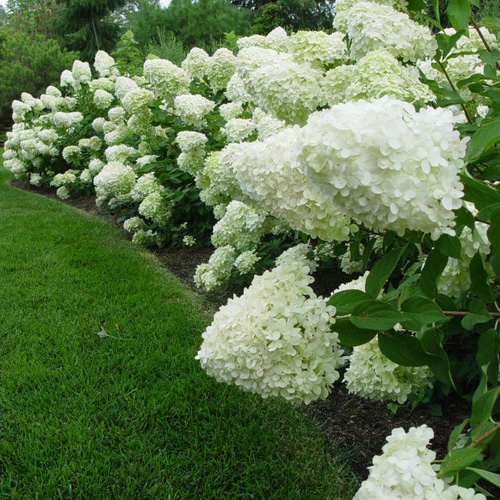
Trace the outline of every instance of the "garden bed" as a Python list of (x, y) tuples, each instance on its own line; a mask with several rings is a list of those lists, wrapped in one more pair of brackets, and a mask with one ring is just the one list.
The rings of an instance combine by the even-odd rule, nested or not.
[[(426, 424), (433, 428), (435, 436), (431, 446), (441, 459), (446, 452), (447, 440), (452, 429), (470, 415), (470, 405), (461, 398), (448, 398), (446, 407), (442, 408), (443, 416), (436, 416), (431, 414), (428, 407), (422, 404), (413, 409), (409, 402), (399, 406), (395, 414), (390, 411), (385, 403), (373, 402), (348, 393), (344, 385), (338, 383), (325, 401), (317, 401), (303, 407), (305, 412), (319, 424), (328, 443), (344, 456), (354, 473), (361, 479), (366, 478), (374, 455), (380, 454), (386, 438), (395, 427), (402, 427), (406, 430), (411, 427)], [(203, 292), (195, 287), (193, 276), (197, 265), (207, 261), (213, 250), (209, 248), (193, 249), (170, 247), (151, 250), (158, 260), (170, 271), (205, 298), (208, 304), (214, 311), (235, 293), (240, 294), (241, 290), (236, 289), (214, 292)], [(35, 188), (26, 182), (12, 181), (12, 185), (17, 188), (32, 191), (68, 204), (90, 215), (103, 217), (117, 226), (116, 218), (105, 209), (95, 206), (95, 196), (83, 196), (63, 201), (56, 197), (54, 191)], [(315, 290), (319, 293), (352, 278), (335, 269), (331, 269), (316, 276)]]

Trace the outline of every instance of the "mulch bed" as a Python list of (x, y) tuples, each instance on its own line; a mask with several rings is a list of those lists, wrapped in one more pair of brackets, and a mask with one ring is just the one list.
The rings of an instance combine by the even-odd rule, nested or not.
[[(325, 401), (317, 401), (303, 407), (304, 411), (319, 424), (328, 443), (336, 450), (340, 451), (357, 477), (362, 480), (366, 478), (368, 473), (367, 468), (371, 463), (374, 455), (380, 454), (386, 438), (395, 427), (402, 427), (407, 431), (410, 427), (426, 424), (434, 429), (435, 436), (431, 446), (441, 459), (446, 452), (447, 441), (451, 430), (470, 414), (470, 408), (467, 402), (459, 398), (447, 400), (441, 417), (431, 415), (426, 405), (420, 405), (412, 410), (410, 402), (400, 406), (395, 415), (389, 411), (386, 404), (363, 399), (349, 393), (342, 384), (338, 383)], [(201, 292), (194, 286), (193, 275), (197, 265), (208, 260), (213, 249), (164, 248), (152, 250), (162, 264), (205, 298), (215, 311), (221, 305), (231, 296), (242, 291), (233, 289), (215, 293)], [(116, 225), (116, 218), (105, 209), (95, 206), (95, 196), (85, 196), (63, 201), (66, 203), (89, 214), (102, 216)], [(353, 279), (333, 269), (318, 275), (315, 289), (319, 294), (327, 283), (330, 291), (334, 285)], [(54, 191), (35, 188), (25, 182), (13, 181), (12, 185), (18, 188), (33, 191), (51, 198), (56, 198)]]

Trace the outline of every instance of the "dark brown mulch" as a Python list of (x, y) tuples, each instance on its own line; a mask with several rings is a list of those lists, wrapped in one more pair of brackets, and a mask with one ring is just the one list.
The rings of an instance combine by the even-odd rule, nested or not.
[[(305, 412), (319, 424), (328, 443), (343, 454), (355, 475), (361, 480), (367, 477), (367, 468), (371, 463), (374, 455), (380, 454), (386, 438), (395, 427), (403, 427), (407, 431), (410, 427), (426, 424), (433, 428), (435, 436), (431, 446), (441, 459), (446, 451), (447, 440), (451, 430), (470, 414), (468, 403), (461, 399), (447, 400), (441, 418), (430, 414), (427, 406), (421, 404), (412, 411), (410, 402), (400, 406), (395, 415), (389, 411), (386, 404), (363, 399), (349, 393), (341, 383), (337, 383), (329, 397), (324, 401), (317, 401), (303, 407)], [(208, 260), (213, 249), (164, 248), (153, 251), (160, 262), (192, 288), (196, 288), (193, 279), (194, 271), (199, 264)], [(353, 278), (344, 275), (335, 268), (316, 274), (315, 292), (321, 293)], [(85, 196), (63, 201), (68, 204), (91, 215), (99, 215), (116, 224), (116, 219), (107, 211), (96, 206), (94, 196)], [(216, 293), (204, 293), (197, 290), (214, 310), (226, 302), (228, 297), (242, 291), (237, 289)], [(13, 181), (12, 185), (17, 188), (30, 190), (55, 199), (54, 191), (34, 188), (25, 182)]]

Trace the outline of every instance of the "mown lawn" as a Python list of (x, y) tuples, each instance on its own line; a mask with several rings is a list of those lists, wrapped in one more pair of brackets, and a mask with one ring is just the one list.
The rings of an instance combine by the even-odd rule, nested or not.
[[(281, 401), (266, 401), (218, 383), (206, 376), (194, 358), (211, 315), (201, 301), (143, 251), (132, 246), (120, 231), (99, 218), (90, 217), (62, 203), (9, 187), (10, 174), (0, 167), (0, 498), (29, 500), (172, 499), (192, 500), (279, 499), (351, 499), (357, 484), (344, 464), (324, 442), (317, 428), (300, 411)], [(98, 337), (101, 321), (110, 337)]]

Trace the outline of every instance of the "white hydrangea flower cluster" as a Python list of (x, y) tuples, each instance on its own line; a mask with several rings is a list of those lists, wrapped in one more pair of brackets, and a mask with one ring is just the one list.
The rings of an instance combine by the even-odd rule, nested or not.
[(411, 104), (385, 97), (371, 102), (361, 101), (340, 104), (328, 110), (314, 113), (300, 133), (298, 158), (302, 168), (309, 181), (328, 199), (332, 200), (345, 213), (372, 229), (393, 230), (402, 235), (406, 229), (423, 231), (436, 240), (443, 233), (453, 233), (454, 215), (453, 210), (461, 207), (464, 189), (457, 176), (464, 164), (466, 141), (455, 131), (453, 114), (444, 108), (422, 108), (418, 113)]
[[(438, 279), (437, 284), (439, 293), (457, 298), (464, 292), (469, 289), (471, 282), (469, 269), (472, 258), (479, 252), (484, 259), (490, 252), (490, 244), (487, 233), (489, 225), (476, 220), (474, 230), (468, 227), (464, 227), (459, 238), (461, 245), (460, 259), (450, 257), (444, 271)], [(478, 212), (474, 208), (472, 212)], [(486, 269), (489, 271), (489, 264)]]
[(213, 91), (217, 92), (225, 89), (228, 83), (236, 70), (236, 58), (232, 52), (225, 48), (219, 48), (210, 59), (207, 70), (207, 74), (208, 80)]
[(175, 114), (179, 116), (186, 125), (191, 125), (196, 127), (200, 127), (206, 124), (205, 116), (215, 109), (215, 103), (212, 101), (200, 95), (185, 94), (175, 97), (174, 102), (174, 106)]
[(121, 143), (117, 145), (111, 146), (106, 149), (105, 154), (107, 162), (113, 162), (126, 163), (129, 159), (138, 157), (138, 151), (134, 148)]
[(184, 60), (181, 65), (182, 68), (191, 79), (198, 78), (201, 80), (203, 79), (207, 72), (210, 60), (210, 57), (206, 51), (200, 48), (195, 47), (190, 50), (187, 56)]
[(326, 100), (330, 106), (344, 102), (365, 99), (379, 98), (386, 95), (392, 96), (400, 100), (421, 105), (435, 100), (435, 97), (427, 85), (420, 82), (418, 72), (414, 67), (402, 65), (394, 56), (384, 49), (379, 49), (370, 52), (353, 66), (345, 66), (334, 68), (326, 73), (323, 85)]
[(56, 112), (52, 118), (54, 125), (58, 128), (68, 129), (77, 125), (81, 123), (84, 118), (82, 113), (78, 112)]
[(84, 62), (77, 60), (75, 60), (72, 67), (72, 76), (74, 81), (80, 84), (84, 83), (89, 84), (92, 79), (92, 75), (90, 66), (88, 62)]
[(152, 230), (139, 229), (134, 233), (132, 238), (132, 242), (140, 246), (148, 246), (162, 243), (159, 239), (158, 234)]
[(308, 403), (317, 398), (326, 398), (330, 387), (339, 377), (338, 369), (342, 364), (342, 351), (339, 346), (337, 335), (330, 331), (336, 309), (327, 305), (324, 299), (317, 297), (309, 286), (313, 280), (309, 275), (309, 268), (306, 263), (298, 261), (286, 261), (274, 269), (254, 278), (251, 286), (244, 291), (242, 296), (233, 298), (215, 314), (213, 322), (203, 334), (203, 343), (196, 357), (208, 374), (221, 382), (232, 383), (247, 391), (260, 394), (264, 397), (279, 396), (289, 400)]
[(177, 157), (177, 163), (180, 169), (194, 176), (203, 168), (203, 161), (205, 157), (205, 144), (207, 143), (208, 139), (205, 134), (192, 131), (182, 131), (177, 134), (176, 141), (182, 153)]
[(410, 367), (399, 365), (388, 359), (379, 349), (377, 337), (369, 342), (355, 347), (349, 359), (349, 365), (344, 376), (344, 381), (349, 392), (371, 400), (386, 401), (393, 401), (403, 404), (410, 394), (418, 393), (430, 385), (429, 380), (431, 373), (427, 367)]
[(243, 108), (241, 102), (232, 102), (221, 105), (218, 110), (221, 116), (227, 121), (231, 120), (231, 119), (240, 117), (243, 112)]
[(79, 172), (76, 170), (67, 170), (66, 172), (58, 174), (54, 176), (51, 182), (51, 186), (57, 187), (66, 186), (68, 187), (71, 186), (77, 182)]
[[(368, 0), (335, 0), (335, 15), (333, 25), (337, 30), (345, 33), (348, 27), (349, 13), (350, 9), (356, 4)], [(369, 0), (376, 3), (390, 6), (397, 10), (404, 12), (407, 12), (408, 0)]]
[(158, 179), (156, 178), (154, 173), (149, 173), (140, 177), (135, 184), (130, 193), (132, 200), (136, 202), (142, 202), (146, 197), (155, 192), (163, 192), (165, 189), (160, 183)]
[(129, 194), (135, 183), (136, 179), (136, 175), (131, 167), (122, 164), (118, 162), (110, 162), (103, 167), (99, 174), (95, 176), (94, 181), (98, 204), (112, 197), (119, 199), (123, 198)]
[(363, 482), (353, 500), (401, 500), (405, 499), (418, 500), (487, 500), (484, 495), (476, 493), (472, 488), (468, 489), (454, 485), (450, 486), (438, 478), (432, 463), (436, 457), (436, 453), (426, 448), (434, 435), (433, 430), (425, 425), (416, 428), (412, 426), (407, 433), (403, 428), (397, 428), (393, 430), (382, 450), (384, 454), (373, 457), (373, 465), (369, 469), (369, 478)]
[(95, 104), (99, 109), (104, 110), (108, 109), (114, 101), (114, 96), (109, 92), (105, 90), (97, 89), (94, 94), (93, 99)]
[(278, 53), (270, 49), (251, 47), (241, 51), (238, 56), (238, 73), (251, 97), (253, 102), (267, 113), (291, 123), (303, 123), (309, 114), (323, 103), (323, 94), (321, 86), (322, 73), (308, 65), (295, 62), (292, 55), (287, 53)]
[(150, 91), (146, 89), (142, 88), (135, 88), (125, 93), (121, 99), (121, 102), (125, 111), (126, 111), (131, 115), (141, 115), (145, 114), (149, 116), (149, 106), (153, 103), (154, 99), (154, 94)]
[(263, 226), (266, 218), (266, 215), (239, 201), (233, 200), (228, 204), (224, 217), (216, 223), (213, 229), (213, 233), (211, 239), (212, 243), (216, 248), (221, 246), (230, 245), (239, 251), (252, 249), (256, 247), (259, 242), (264, 230)]
[(222, 130), (226, 137), (228, 143), (237, 142), (242, 142), (249, 138), (255, 131), (255, 125), (253, 121), (249, 119), (237, 118), (232, 118), (227, 122), (225, 126)]
[(241, 253), (236, 259), (234, 263), (234, 266), (238, 271), (241, 275), (249, 274), (253, 272), (256, 264), (260, 259), (255, 250), (248, 250)]
[(382, 5), (369, 1), (357, 3), (348, 11), (347, 33), (351, 42), (350, 49), (351, 57), (358, 60), (373, 50), (384, 48), (396, 57), (400, 58), (404, 61), (415, 61), (419, 59), (432, 58), (437, 48), (437, 43), (429, 28), (413, 21), (407, 14), (399, 12), (387, 5)]
[(108, 54), (104, 50), (99, 50), (96, 54), (94, 62), (94, 67), (101, 77), (105, 78), (113, 76), (117, 76), (119, 73), (118, 69), (115, 67), (116, 63), (114, 59)]
[(228, 245), (217, 248), (214, 252), (207, 263), (200, 264), (197, 268), (194, 276), (194, 280), (197, 287), (210, 291), (220, 288), (230, 277), (236, 257), (236, 251), (231, 245)]
[(253, 121), (258, 134), (258, 140), (264, 140), (272, 136), (277, 134), (286, 128), (286, 123), (282, 120), (280, 120), (269, 115), (259, 108), (256, 108), (253, 113), (252, 118)]
[(125, 221), (123, 225), (125, 231), (133, 233), (135, 233), (141, 230), (145, 229), (146, 225), (144, 221), (144, 220), (137, 216), (135, 216), (125, 220)]
[(290, 37), (290, 51), (297, 62), (309, 64), (314, 67), (321, 68), (344, 61), (347, 57), (347, 46), (344, 40), (345, 36), (342, 32), (337, 32), (330, 34), (320, 31), (299, 31)]
[(81, 149), (77, 146), (66, 146), (62, 151), (62, 155), (65, 161), (71, 164), (77, 163), (80, 161), (81, 155)]
[(237, 45), (240, 50), (250, 47), (258, 47), (272, 49), (278, 52), (288, 52), (289, 48), (289, 39), (285, 30), (278, 26), (265, 36), (261, 35), (254, 35), (246, 37), (240, 37), (237, 41)]
[(312, 188), (299, 166), (296, 153), (300, 129), (296, 127), (288, 129), (261, 142), (234, 144), (228, 146), (221, 152), (220, 161), (222, 166), (238, 183), (241, 189), (250, 199), (254, 200), (273, 216), (287, 221), (293, 229), (300, 230), (313, 237), (318, 237), (326, 241), (342, 241), (348, 239), (350, 232), (350, 219), (342, 214), (329, 199), (321, 195), (317, 190)]
[(139, 214), (156, 224), (161, 226), (165, 226), (172, 215), (172, 205), (165, 202), (162, 191), (158, 190), (147, 195), (140, 204), (138, 208)]
[(190, 235), (187, 235), (183, 237), (183, 245), (187, 247), (191, 247), (195, 245), (196, 245), (196, 239), (194, 236)]
[(167, 101), (170, 101), (177, 95), (189, 93), (189, 77), (183, 70), (168, 60), (160, 59), (150, 59), (145, 61), (144, 68), (144, 75), (148, 82), (153, 86), (156, 96)]
[(227, 87), (225, 93), (226, 97), (233, 103), (246, 103), (250, 101), (251, 97), (246, 88), (244, 82), (237, 72), (233, 74), (233, 75), (227, 84)]

